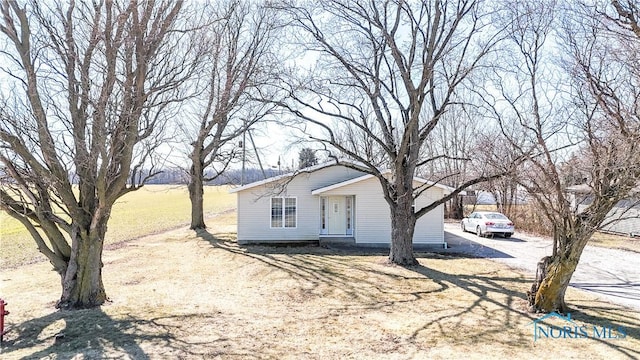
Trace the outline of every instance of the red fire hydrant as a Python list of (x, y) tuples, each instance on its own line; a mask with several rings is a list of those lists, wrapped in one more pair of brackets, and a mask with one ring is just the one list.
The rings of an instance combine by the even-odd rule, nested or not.
[(9, 311), (6, 311), (5, 308), (7, 304), (3, 299), (0, 299), (0, 343), (2, 343), (4, 334), (5, 334), (4, 325), (4, 317), (9, 314)]

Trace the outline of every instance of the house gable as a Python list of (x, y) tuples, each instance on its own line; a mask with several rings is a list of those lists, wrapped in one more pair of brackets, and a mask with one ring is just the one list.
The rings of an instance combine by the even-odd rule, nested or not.
[[(278, 242), (319, 240), (319, 224), (320, 210), (319, 197), (311, 194), (313, 189), (323, 187), (335, 183), (362, 176), (362, 172), (343, 166), (335, 165), (322, 167), (310, 172), (301, 173), (294, 176), (283, 176), (278, 179), (262, 182), (256, 185), (250, 184), (236, 191), (238, 198), (238, 242)], [(271, 201), (272, 197), (296, 197), (296, 228), (271, 228)]]

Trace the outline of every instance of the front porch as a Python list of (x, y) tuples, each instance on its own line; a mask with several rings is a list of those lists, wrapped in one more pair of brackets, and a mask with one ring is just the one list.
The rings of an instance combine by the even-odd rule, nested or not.
[(356, 244), (355, 238), (351, 236), (332, 236), (320, 235), (319, 240), (319, 246), (344, 245), (355, 246)]

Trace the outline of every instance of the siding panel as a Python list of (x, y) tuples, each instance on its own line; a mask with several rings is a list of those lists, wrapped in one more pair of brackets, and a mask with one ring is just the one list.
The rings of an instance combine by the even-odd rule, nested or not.
[[(640, 206), (636, 206), (631, 208), (626, 204), (622, 204), (625, 206), (618, 206), (613, 208), (607, 215), (603, 223), (603, 225), (599, 230), (621, 234), (629, 236), (640, 236)], [(587, 205), (578, 205), (578, 212), (584, 211), (587, 207)]]
[[(417, 220), (417, 222), (414, 237), (414, 243), (431, 244), (435, 243), (440, 244), (444, 243), (444, 205), (440, 205)], [(416, 209), (419, 209), (432, 203), (440, 199), (444, 196), (444, 189), (433, 187), (424, 192), (416, 201)]]

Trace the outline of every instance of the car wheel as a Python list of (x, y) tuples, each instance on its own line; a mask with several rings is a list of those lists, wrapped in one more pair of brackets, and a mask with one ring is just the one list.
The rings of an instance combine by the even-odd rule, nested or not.
[(466, 230), (464, 222), (461, 222), (461, 228), (462, 232), (466, 232)]
[(512, 234), (513, 233), (505, 233), (504, 236), (506, 238), (510, 238)]
[(477, 226), (476, 230), (476, 234), (478, 237), (482, 237), (483, 235), (482, 231), (480, 227), (481, 226)]

